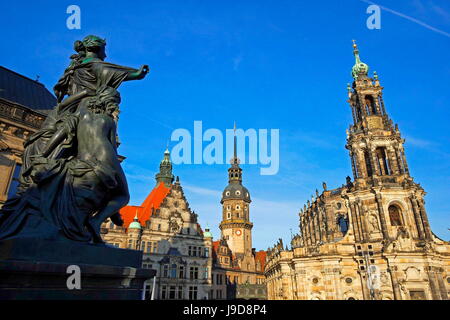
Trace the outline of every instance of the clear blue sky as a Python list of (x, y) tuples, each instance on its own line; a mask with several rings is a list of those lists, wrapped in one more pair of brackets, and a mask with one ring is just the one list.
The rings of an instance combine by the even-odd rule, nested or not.
[[(298, 210), (325, 180), (330, 188), (339, 187), (352, 172), (345, 144), (345, 131), (352, 119), (347, 102), (346, 84), (351, 81), (350, 70), (354, 62), (350, 40), (357, 39), (363, 61), (378, 72), (384, 91), (386, 109), (406, 139), (406, 152), (411, 174), (428, 192), (426, 205), (432, 228), (437, 235), (448, 240), (450, 224), (450, 135), (449, 131), (450, 71), (450, 2), (446, 0), (374, 1), (389, 9), (381, 12), (381, 30), (369, 30), (366, 25), (368, 3), (358, 0), (334, 1), (222, 1), (175, 1), (72, 1), (6, 2), (1, 4), (0, 21), (2, 36), (0, 43), (1, 64), (34, 79), (36, 75), (51, 89), (69, 62), (73, 41), (92, 33), (107, 38), (108, 61), (129, 66), (149, 65), (152, 71), (144, 81), (123, 83), (120, 90), (123, 98), (119, 132), (122, 143), (119, 152), (128, 158), (123, 165), (129, 181), (133, 204), (140, 204), (154, 186), (154, 177), (167, 142), (175, 128), (193, 129), (193, 120), (202, 120), (204, 128), (232, 129), (234, 119), (240, 128), (280, 128), (280, 172), (274, 176), (260, 176), (258, 166), (244, 165), (244, 184), (252, 194), (251, 219), (254, 223), (254, 247), (264, 250), (282, 236), (288, 242), (291, 232), (298, 232)], [(177, 165), (173, 170), (180, 178), (190, 205), (199, 215), (203, 229), (208, 223), (216, 239), (221, 215), (220, 194), (227, 183), (227, 165)], [(81, 6), (81, 30), (66, 29), (66, 9), (71, 3)]]

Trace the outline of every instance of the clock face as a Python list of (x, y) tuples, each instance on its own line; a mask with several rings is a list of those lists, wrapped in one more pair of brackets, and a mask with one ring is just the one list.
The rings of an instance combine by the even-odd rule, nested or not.
[(239, 236), (242, 234), (241, 230), (236, 230), (235, 233), (238, 237)]

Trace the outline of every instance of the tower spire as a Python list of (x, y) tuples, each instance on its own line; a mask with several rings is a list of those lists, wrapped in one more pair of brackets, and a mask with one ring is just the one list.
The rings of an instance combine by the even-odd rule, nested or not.
[(233, 158), (231, 159), (231, 163), (233, 167), (237, 167), (238, 169), (240, 161), (238, 157), (237, 156), (237, 144), (236, 127), (236, 121), (234, 121), (234, 139), (233, 154)]
[(369, 66), (360, 60), (359, 51), (355, 40), (351, 40), (353, 41), (353, 52), (355, 59), (355, 63), (353, 67), (352, 68), (352, 77), (356, 80), (357, 80), (359, 76), (367, 77), (368, 72), (369, 70)]
[(228, 169), (229, 183), (233, 182), (242, 183), (242, 170), (239, 166), (240, 161), (238, 157), (237, 156), (237, 145), (236, 126), (236, 122), (234, 122), (234, 147), (233, 156), (230, 162), (232, 166)]

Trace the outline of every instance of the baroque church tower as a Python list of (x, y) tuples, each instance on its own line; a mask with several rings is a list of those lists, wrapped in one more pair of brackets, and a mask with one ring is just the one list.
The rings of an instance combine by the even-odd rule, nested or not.
[(228, 170), (228, 184), (223, 192), (221, 201), (222, 207), (222, 221), (220, 224), (222, 238), (226, 240), (229, 248), (237, 257), (252, 256), (252, 230), (253, 224), (251, 223), (249, 214), (251, 201), (249, 191), (242, 185), (242, 169), (239, 165), (240, 161), (237, 155), (236, 147), (237, 139), (235, 134), (234, 139), (234, 155), (230, 162), (231, 166)]
[[(419, 184), (414, 183), (408, 168), (403, 145), (405, 140), (401, 136), (398, 126), (393, 123), (386, 111), (383, 99), (383, 89), (375, 71), (373, 79), (368, 77), (369, 66), (360, 60), (358, 46), (353, 43), (355, 63), (352, 69), (353, 85), (348, 88), (349, 103), (352, 111), (353, 122), (347, 133), (347, 142), (346, 147), (349, 151), (356, 190), (370, 189), (375, 196), (379, 212), (378, 216), (381, 227), (383, 238), (388, 239), (393, 238), (395, 230), (404, 230), (418, 239), (433, 239), (425, 210), (423, 197), (425, 193)], [(402, 205), (398, 202), (388, 206), (388, 212), (384, 213), (383, 202), (383, 193), (388, 198), (394, 198), (400, 196), (400, 189), (404, 190)], [(362, 240), (368, 240), (368, 236), (364, 230), (363, 226), (355, 226), (355, 237)]]
[(357, 44), (353, 43), (355, 63), (352, 69), (353, 84), (348, 86), (348, 102), (351, 108), (353, 122), (347, 131), (346, 148), (349, 152), (354, 179), (348, 176), (345, 185), (329, 190), (324, 182), (322, 194), (317, 193), (299, 212), (299, 233), (292, 238), (290, 250), (284, 246), (281, 239), (274, 247), (268, 250), (265, 273), (269, 299), (386, 300), (447, 300), (450, 289), (450, 244), (432, 233), (425, 208), (425, 191), (410, 175), (403, 146), (404, 142), (397, 125), (390, 119), (383, 102), (383, 89), (375, 72), (372, 78), (368, 76), (369, 66), (361, 61)]

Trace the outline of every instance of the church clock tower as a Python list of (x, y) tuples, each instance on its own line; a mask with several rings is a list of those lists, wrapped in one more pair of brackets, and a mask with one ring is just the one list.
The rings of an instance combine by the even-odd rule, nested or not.
[(226, 240), (229, 248), (236, 257), (252, 256), (252, 236), (251, 232), (253, 225), (249, 219), (249, 206), (251, 202), (249, 191), (242, 184), (242, 170), (239, 165), (240, 161), (237, 157), (236, 148), (236, 134), (234, 137), (234, 155), (231, 161), (231, 166), (228, 170), (229, 183), (223, 192), (221, 201), (222, 207), (222, 221), (220, 224), (222, 238)]

